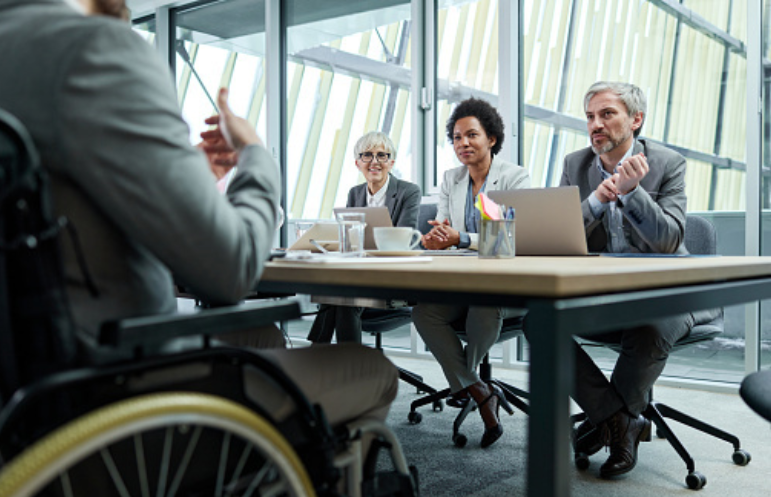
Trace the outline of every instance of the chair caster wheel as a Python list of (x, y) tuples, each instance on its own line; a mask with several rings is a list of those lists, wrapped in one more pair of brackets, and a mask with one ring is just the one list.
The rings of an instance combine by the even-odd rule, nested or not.
[(408, 420), (410, 424), (419, 424), (422, 420), (422, 414), (416, 411), (410, 411), (408, 415)]
[(453, 435), (453, 442), (456, 447), (461, 448), (465, 447), (467, 443), (468, 439), (467, 438), (464, 434), (459, 433)]
[(750, 453), (742, 449), (737, 449), (732, 455), (732, 459), (735, 464), (741, 466), (745, 466), (751, 461), (751, 457)]
[(583, 453), (576, 453), (574, 456), (574, 463), (576, 468), (580, 471), (584, 471), (589, 468), (590, 464), (589, 456)]
[(433, 411), (437, 412), (442, 412), (444, 407), (444, 405), (442, 401), (441, 400), (437, 400), (433, 402), (432, 407)]
[(694, 490), (700, 490), (706, 485), (707, 481), (706, 477), (702, 474), (695, 471), (688, 474), (686, 478), (686, 483), (689, 489)]

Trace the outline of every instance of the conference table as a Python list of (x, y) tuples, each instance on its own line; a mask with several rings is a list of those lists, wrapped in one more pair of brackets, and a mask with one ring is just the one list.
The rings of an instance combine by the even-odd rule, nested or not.
[[(749, 302), (771, 298), (771, 257), (516, 257), (509, 259), (482, 259), (466, 256), (425, 258), (345, 260), (339, 263), (304, 261), (275, 261), (267, 264), (258, 289), (262, 291), (444, 303), (520, 307), (529, 309), (527, 325), (530, 345), (530, 406), (527, 478), (528, 496), (569, 496), (570, 490), (569, 395), (573, 379), (572, 335), (604, 332), (680, 313)], [(676, 456), (671, 462), (681, 464)]]

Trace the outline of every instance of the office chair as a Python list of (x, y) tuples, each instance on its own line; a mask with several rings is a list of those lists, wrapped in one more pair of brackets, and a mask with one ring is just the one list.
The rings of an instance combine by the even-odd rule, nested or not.
[[(524, 399), (528, 398), (527, 392), (494, 378), (492, 374), (492, 367), (489, 360), (489, 354), (486, 354), (480, 365), (479, 374), (482, 380), (499, 386), (509, 402), (525, 413), (529, 412), (528, 407)], [(423, 405), (431, 404), (434, 411), (442, 411), (442, 401), (451, 397), (451, 392), (448, 387), (415, 400), (411, 403), (408, 421), (413, 424), (421, 423), (423, 416), (417, 409)], [(467, 437), (459, 431), (462, 424), (469, 413), (475, 409), (475, 404), (465, 399), (456, 401), (461, 409), (454, 422), (452, 438), (454, 444), (458, 447), (464, 447), (467, 443)], [(499, 337), (496, 343), (504, 342), (516, 337), (522, 335), (522, 317), (504, 319)], [(437, 209), (437, 204), (433, 203), (420, 204), (418, 228), (423, 234), (428, 233), (432, 227), (427, 221), (436, 219)], [(465, 321), (459, 321), (451, 324), (461, 339), (465, 339)]]
[[(267, 301), (179, 315), (149, 316), (105, 323), (100, 330), (98, 350), (87, 356), (76, 353), (75, 327), (67, 305), (58, 241), (65, 221), (52, 218), (46, 175), (40, 166), (32, 142), (19, 121), (0, 109), (0, 352), (0, 495), (11, 497), (26, 495), (147, 495), (151, 494), (218, 495), (251, 492), (299, 496), (336, 494), (339, 477), (346, 471), (349, 494), (359, 496), (364, 488), (373, 495), (382, 489), (377, 483), (382, 476), (411, 496), (416, 478), (406, 465), (397, 440), (385, 427), (357, 422), (336, 433), (327, 425), (322, 409), (309, 403), (291, 380), (269, 361), (246, 350), (212, 346), (215, 335), (259, 327), (300, 316), (296, 302)], [(385, 475), (360, 467), (362, 436), (371, 433), (389, 450), (396, 471)], [(187, 336), (200, 336), (201, 346), (179, 353), (159, 353), (161, 343)]]
[[(654, 401), (652, 389), (649, 393), (649, 404), (642, 414), (655, 424), (657, 436), (666, 439), (685, 463), (687, 467), (686, 485), (691, 489), (696, 490), (702, 489), (707, 482), (706, 477), (695, 469), (695, 462), (664, 419), (669, 418), (732, 444), (734, 448), (732, 459), (735, 464), (743, 466), (749, 463), (751, 459), (750, 453), (741, 448), (740, 441), (736, 436), (703, 422), (667, 405)], [(717, 233), (712, 224), (705, 219), (694, 215), (688, 215), (686, 219), (685, 236), (685, 246), (692, 255), (715, 255), (717, 251)], [(712, 340), (723, 332), (723, 313), (721, 308), (720, 314), (708, 323), (697, 323), (689, 334), (677, 341), (673, 347), (672, 352), (704, 342)], [(589, 458), (584, 454), (579, 453), (574, 455), (577, 469), (584, 470), (589, 467)], [(584, 345), (608, 347), (618, 352), (620, 351), (618, 344), (611, 344), (582, 340)], [(587, 418), (581, 413), (570, 418), (574, 424)]]
[(743, 379), (740, 389), (740, 394), (742, 398), (747, 404), (751, 408), (758, 414), (766, 420), (771, 421), (771, 371), (766, 370), (754, 372), (750, 374)]
[[(488, 353), (484, 357), (479, 367), (479, 375), (481, 380), (498, 386), (504, 394), (507, 400), (522, 412), (528, 415), (529, 407), (525, 400), (529, 398), (529, 394), (525, 391), (493, 377)], [(453, 396), (449, 387), (417, 399), (411, 403), (408, 421), (412, 424), (419, 424), (423, 418), (421, 413), (416, 410), (420, 407), (429, 404), (436, 406), (436, 403)], [(456, 447), (461, 448), (466, 446), (468, 440), (465, 434), (461, 433), (460, 429), (468, 414), (477, 408), (475, 403), (466, 399), (459, 401), (461, 408), (453, 423), (452, 441)], [(501, 343), (523, 335), (523, 316), (504, 319), (499, 337), (496, 343)], [(451, 324), (461, 339), (465, 341), (465, 321), (460, 320)]]
[[(362, 330), (371, 333), (375, 335), (375, 347), (380, 350), (383, 350), (382, 339), (382, 334), (412, 324), (411, 307), (404, 306), (388, 309), (366, 308), (362, 315)], [(437, 390), (423, 381), (423, 377), (413, 372), (397, 366), (400, 380), (415, 387), (418, 393), (426, 393), (431, 394), (436, 393)], [(433, 404), (435, 409), (441, 410), (444, 408), (440, 400)]]

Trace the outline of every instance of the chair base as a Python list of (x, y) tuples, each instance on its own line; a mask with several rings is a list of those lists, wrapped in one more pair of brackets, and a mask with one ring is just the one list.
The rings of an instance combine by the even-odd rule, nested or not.
[[(741, 448), (740, 440), (736, 436), (688, 415), (665, 404), (659, 403), (652, 399), (642, 414), (656, 425), (656, 433), (659, 438), (665, 438), (685, 463), (688, 473), (685, 479), (687, 487), (694, 490), (701, 489), (706, 483), (706, 476), (696, 471), (695, 461), (667, 423), (665, 417), (729, 443), (733, 445), (732, 459), (735, 464), (743, 466), (749, 463), (751, 459), (750, 453)], [(575, 463), (577, 468), (581, 470), (587, 469), (589, 465), (588, 457), (584, 454), (575, 454)], [(585, 412), (571, 416), (571, 421), (573, 425), (586, 419)]]
[[(410, 406), (410, 411), (408, 415), (408, 421), (412, 424), (419, 424), (422, 420), (422, 414), (416, 410), (422, 406), (431, 404), (434, 411), (443, 411), (443, 405), (442, 401), (450, 396), (452, 393), (450, 389), (446, 388), (413, 401)], [(488, 383), (497, 385), (503, 392), (507, 400), (523, 413), (529, 414), (529, 405), (522, 399), (528, 399), (529, 395), (527, 392), (494, 378), (485, 377), (485, 375), (481, 374), (482, 379)], [(462, 425), (469, 413), (476, 409), (476, 404), (471, 400), (460, 410), (453, 423), (453, 427), (452, 440), (455, 446), (461, 448), (467, 444), (467, 438), (460, 430)]]

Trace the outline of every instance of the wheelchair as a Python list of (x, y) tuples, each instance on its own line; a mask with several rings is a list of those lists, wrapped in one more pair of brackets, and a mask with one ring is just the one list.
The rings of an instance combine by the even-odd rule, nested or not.
[[(311, 405), (294, 383), (274, 364), (258, 353), (218, 345), (216, 335), (255, 328), (299, 317), (299, 305), (289, 300), (269, 300), (178, 315), (135, 318), (103, 324), (98, 340), (101, 360), (80, 353), (64, 290), (58, 241), (66, 229), (66, 221), (52, 218), (45, 173), (39, 165), (35, 149), (21, 123), (0, 108), (0, 496), (263, 496), (358, 496), (417, 495), (417, 472), (407, 465), (397, 439), (384, 424), (360, 421), (333, 430), (319, 405)], [(194, 337), (196, 344), (181, 351), (163, 352), (163, 344)], [(368, 454), (363, 453), (364, 437), (373, 438)], [(384, 448), (390, 456), (390, 467), (379, 457)]]

